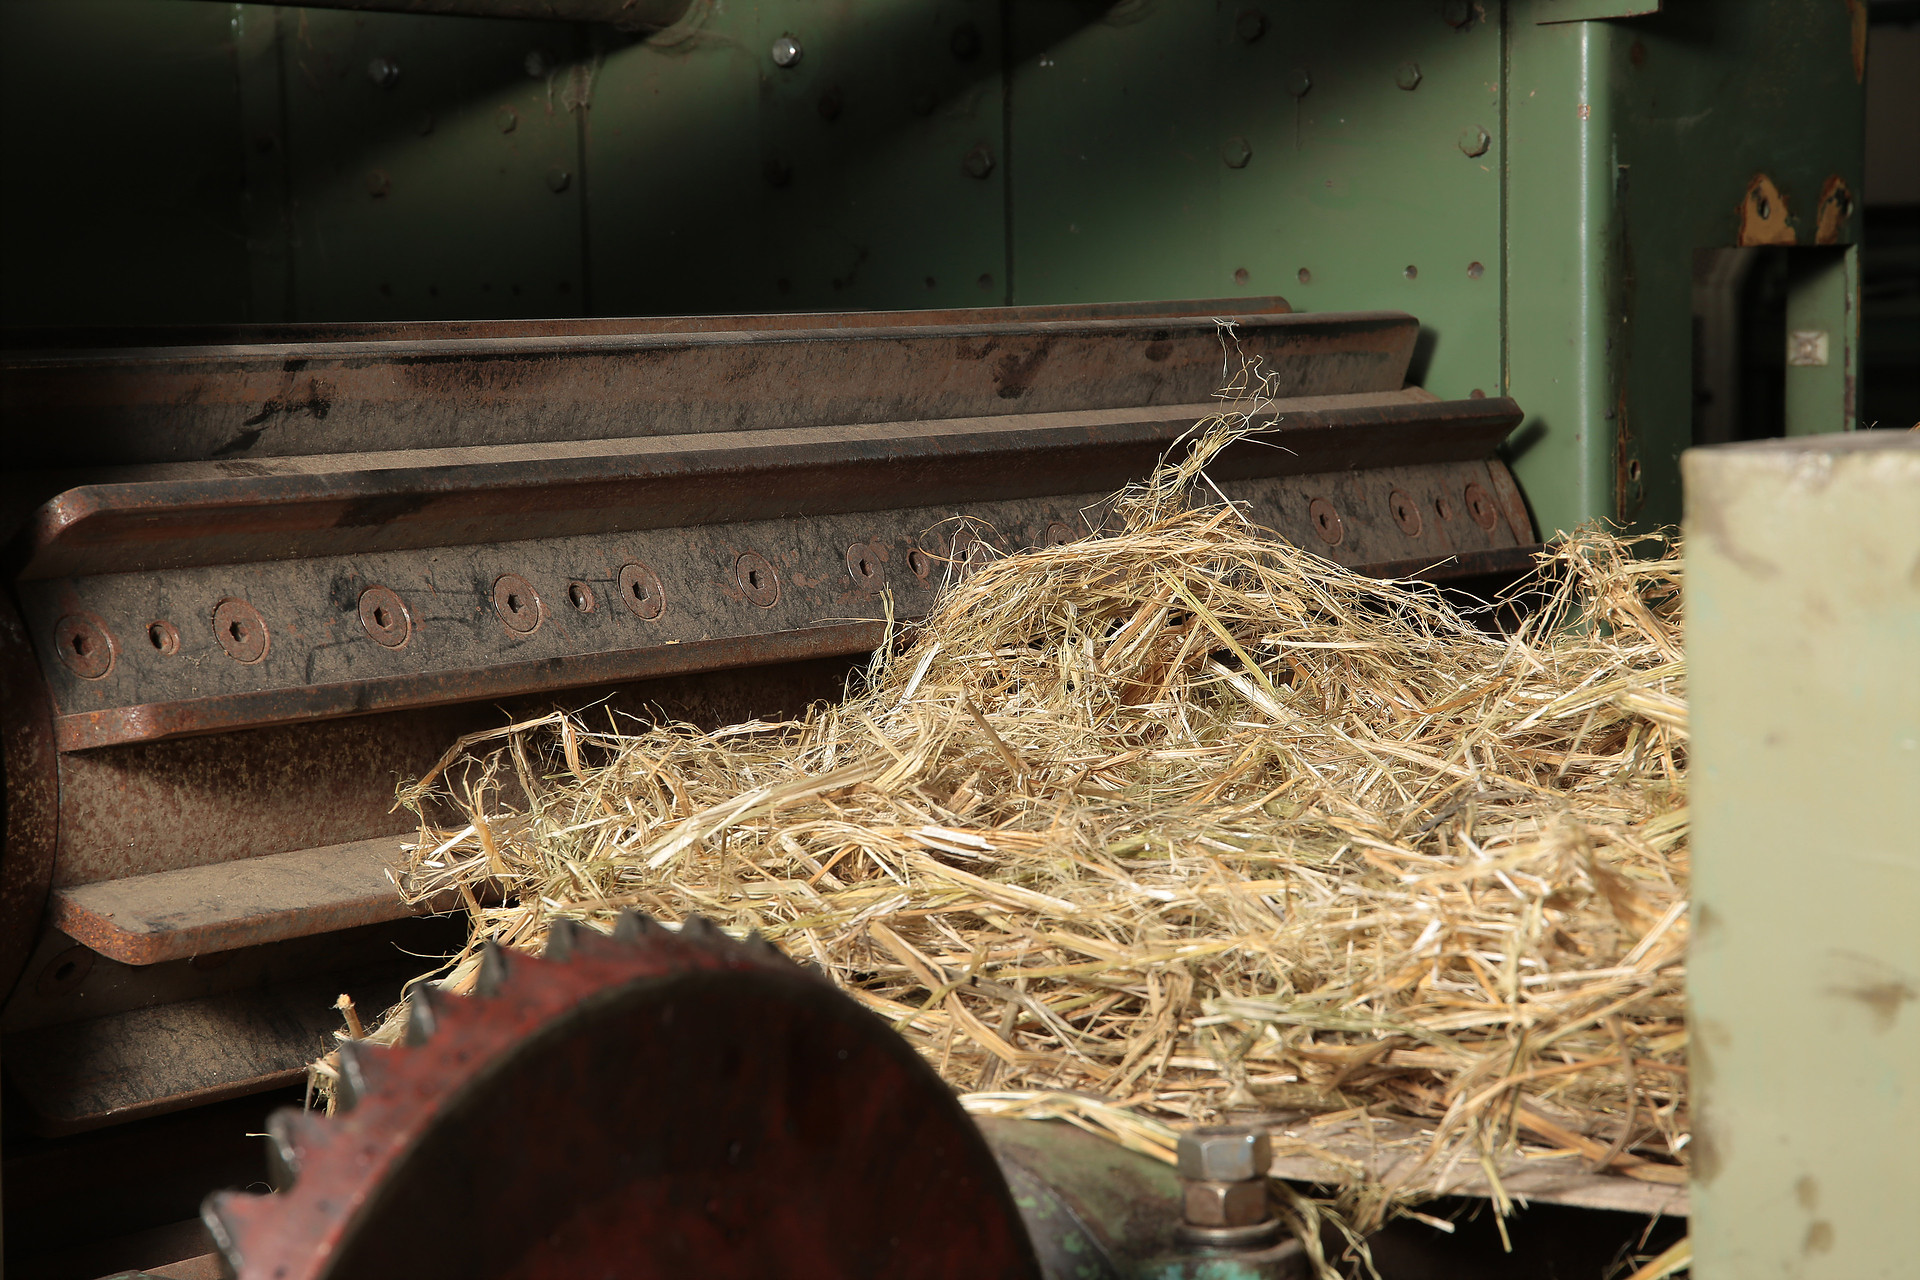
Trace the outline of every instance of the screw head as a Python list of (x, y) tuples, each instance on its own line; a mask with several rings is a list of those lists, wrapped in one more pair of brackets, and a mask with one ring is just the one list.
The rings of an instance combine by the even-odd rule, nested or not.
[(505, 573), (496, 579), (493, 589), (493, 605), (500, 620), (509, 631), (518, 634), (530, 634), (540, 627), (544, 613), (543, 604), (536, 590), (523, 576)]
[(113, 669), (117, 648), (110, 633), (102, 622), (91, 614), (70, 614), (59, 618), (54, 629), (54, 646), (64, 665), (75, 674), (89, 680), (103, 678)]
[(736, 558), (734, 569), (736, 583), (747, 600), (760, 607), (770, 608), (777, 602), (780, 592), (778, 575), (769, 561), (758, 553), (747, 550)]
[(1266, 15), (1260, 9), (1250, 7), (1241, 10), (1236, 16), (1234, 26), (1236, 36), (1245, 43), (1252, 43), (1258, 40), (1265, 34), (1267, 27)]
[(664, 611), (664, 589), (659, 578), (649, 566), (639, 562), (629, 562), (622, 567), (619, 577), (620, 598), (627, 609), (635, 616), (644, 620), (658, 619)]
[(1221, 149), (1222, 160), (1230, 169), (1244, 169), (1250, 161), (1253, 153), (1249, 142), (1245, 137), (1236, 135), (1226, 140)]
[(1395, 74), (1395, 84), (1404, 91), (1412, 91), (1416, 89), (1423, 79), (1422, 71), (1417, 63), (1409, 61), (1401, 64)]
[(1265, 1178), (1271, 1163), (1271, 1142), (1265, 1129), (1248, 1126), (1199, 1126), (1180, 1135), (1177, 1148), (1178, 1173), (1181, 1178), (1195, 1181), (1242, 1182)]
[(378, 88), (384, 90), (392, 90), (397, 84), (400, 77), (400, 69), (396, 61), (390, 57), (378, 56), (370, 60), (367, 69), (367, 75), (370, 82)]
[(1463, 154), (1471, 158), (1482, 156), (1489, 150), (1491, 140), (1489, 133), (1483, 128), (1475, 126), (1463, 129), (1458, 137), (1458, 145)]
[(976, 179), (985, 179), (990, 175), (995, 165), (993, 152), (985, 142), (977, 144), (966, 153), (962, 161), (962, 167), (967, 174)]
[(798, 64), (804, 53), (797, 39), (789, 34), (783, 34), (774, 40), (770, 48), (770, 55), (775, 64), (784, 68), (790, 68)]
[(212, 623), (216, 641), (229, 656), (244, 664), (251, 665), (264, 659), (270, 647), (270, 638), (263, 616), (246, 601), (235, 598), (225, 598), (217, 603), (212, 615)]
[(410, 637), (411, 621), (410, 613), (401, 597), (391, 589), (380, 585), (365, 588), (358, 599), (358, 616), (365, 633), (377, 643), (387, 648), (399, 648), (405, 645)]
[(1289, 94), (1297, 99), (1302, 98), (1310, 91), (1313, 83), (1309, 70), (1303, 67), (1294, 67), (1288, 74), (1286, 87)]

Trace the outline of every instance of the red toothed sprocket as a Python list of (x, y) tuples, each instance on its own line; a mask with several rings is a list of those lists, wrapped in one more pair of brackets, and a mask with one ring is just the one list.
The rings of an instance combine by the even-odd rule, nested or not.
[(228, 1192), (210, 1197), (203, 1214), (238, 1280), (452, 1280), (625, 1280), (642, 1277), (1036, 1277), (1039, 1271), (1010, 1194), (984, 1140), (935, 1073), (878, 1019), (762, 942), (736, 942), (697, 917), (676, 932), (629, 913), (612, 937), (560, 924), (543, 960), (489, 949), (474, 998), (417, 990), (405, 1044), (389, 1049), (349, 1043), (341, 1054), (340, 1115), (279, 1111), (268, 1127), (278, 1192), (262, 1196)]

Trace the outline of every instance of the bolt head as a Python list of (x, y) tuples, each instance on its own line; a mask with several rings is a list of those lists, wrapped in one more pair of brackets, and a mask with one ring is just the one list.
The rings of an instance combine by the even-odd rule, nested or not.
[(1266, 1181), (1262, 1179), (1253, 1181), (1189, 1181), (1183, 1184), (1183, 1218), (1189, 1225), (1212, 1227), (1245, 1227), (1267, 1221), (1270, 1215)]
[(400, 69), (396, 61), (387, 57), (375, 57), (368, 64), (367, 75), (370, 82), (382, 90), (391, 90), (396, 86), (400, 76)]
[(1267, 20), (1265, 15), (1259, 8), (1245, 8), (1236, 15), (1234, 28), (1236, 36), (1245, 43), (1253, 43), (1263, 36), (1267, 28)]
[(1469, 0), (1445, 0), (1442, 10), (1443, 21), (1456, 28), (1463, 28), (1471, 22), (1473, 17), (1473, 7)]
[(991, 148), (986, 143), (979, 143), (972, 148), (964, 155), (962, 163), (964, 171), (970, 176), (976, 179), (984, 179), (991, 174), (995, 163)]
[(1245, 168), (1251, 160), (1252, 152), (1250, 144), (1244, 136), (1235, 136), (1228, 139), (1222, 146), (1221, 153), (1223, 161), (1229, 168), (1238, 169)]
[(1470, 127), (1461, 131), (1458, 140), (1459, 149), (1468, 157), (1478, 157), (1484, 155), (1490, 147), (1490, 136), (1484, 128)]
[(1395, 73), (1395, 84), (1404, 91), (1412, 91), (1416, 89), (1423, 79), (1422, 71), (1417, 63), (1409, 61), (1401, 64)]
[(803, 51), (797, 39), (790, 35), (782, 35), (773, 41), (770, 50), (770, 55), (775, 64), (784, 68), (790, 68), (798, 64), (803, 55)]
[(1265, 1129), (1237, 1125), (1197, 1127), (1181, 1134), (1178, 1145), (1178, 1173), (1183, 1179), (1226, 1182), (1264, 1179), (1271, 1164), (1271, 1143)]
[(1295, 67), (1289, 73), (1286, 87), (1290, 95), (1296, 98), (1303, 98), (1311, 89), (1313, 82), (1309, 71), (1303, 67)]
[(548, 189), (555, 194), (563, 193), (571, 186), (571, 172), (558, 164), (548, 168), (545, 178)]

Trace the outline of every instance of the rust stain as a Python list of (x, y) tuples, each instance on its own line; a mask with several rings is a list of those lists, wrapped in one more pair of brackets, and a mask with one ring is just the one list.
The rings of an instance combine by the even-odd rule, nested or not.
[(1766, 173), (1758, 173), (1751, 179), (1738, 206), (1738, 231), (1736, 242), (1737, 246), (1790, 245), (1797, 243), (1786, 201), (1771, 178)]
[(1866, 67), (1869, 14), (1869, 0), (1846, 0), (1851, 22), (1851, 36), (1850, 47), (1852, 64), (1856, 83), (1863, 83)]
[(1828, 177), (1823, 187), (1817, 211), (1815, 241), (1816, 245), (1834, 245), (1842, 243), (1847, 224), (1854, 210), (1855, 204), (1851, 191), (1838, 175)]

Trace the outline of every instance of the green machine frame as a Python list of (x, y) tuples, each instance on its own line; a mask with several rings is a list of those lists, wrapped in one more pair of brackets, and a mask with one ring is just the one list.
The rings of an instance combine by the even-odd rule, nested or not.
[(1543, 532), (1600, 517), (1645, 525), (1679, 519), (1679, 453), (1693, 441), (1695, 254), (1758, 245), (1790, 257), (1784, 429), (1791, 435), (1851, 428), (1854, 418), (1866, 0), (1159, 0), (693, 0), (675, 23), (648, 34), (591, 24), (219, 4), (208, 0), (10, 0), (0, 11), (0, 87), (12, 133), (0, 318), (13, 327), (631, 315), (1284, 295), (1297, 310), (1401, 309), (1424, 322), (1416, 377), (1443, 397), (1511, 393), (1530, 415), (1507, 448)]

